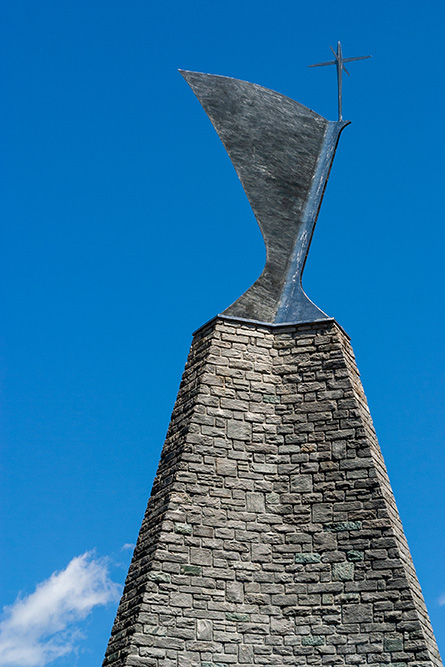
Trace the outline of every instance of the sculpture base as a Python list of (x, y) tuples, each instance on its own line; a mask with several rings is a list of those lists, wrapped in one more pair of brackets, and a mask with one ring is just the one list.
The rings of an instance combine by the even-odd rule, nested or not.
[(440, 658), (402, 528), (348, 339), (335, 321), (280, 327), (217, 318), (198, 330), (194, 338), (153, 487), (105, 658), (105, 666), (207, 667), (267, 665), (347, 665), (441, 665)]

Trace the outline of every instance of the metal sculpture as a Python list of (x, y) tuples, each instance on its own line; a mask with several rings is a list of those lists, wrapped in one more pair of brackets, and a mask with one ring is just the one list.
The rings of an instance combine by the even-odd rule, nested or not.
[(260, 277), (245, 293), (221, 315), (233, 318), (278, 324), (307, 322), (330, 318), (307, 297), (301, 285), (301, 278), (324, 192), (340, 134), (349, 121), (329, 121), (290, 98), (255, 84), (226, 77), (187, 71), (181, 71), (209, 117), (229, 155), (246, 193), (263, 236), (267, 251), (265, 267)]

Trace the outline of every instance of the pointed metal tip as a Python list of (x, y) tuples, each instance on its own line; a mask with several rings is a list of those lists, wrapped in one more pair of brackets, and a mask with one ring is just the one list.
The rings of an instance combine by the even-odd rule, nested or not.
[(188, 70), (178, 69), (178, 71), (186, 81), (190, 86), (189, 79), (190, 75), (195, 73)]
[(194, 77), (211, 77), (215, 75), (206, 74), (202, 72), (200, 72), (189, 70), (178, 69), (178, 72), (188, 81), (189, 78)]

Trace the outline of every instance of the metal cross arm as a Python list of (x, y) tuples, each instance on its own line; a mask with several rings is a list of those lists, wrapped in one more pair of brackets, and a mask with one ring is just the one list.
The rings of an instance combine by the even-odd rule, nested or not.
[(331, 46), (330, 48), (334, 56), (335, 60), (309, 65), (309, 67), (316, 67), (332, 65), (336, 65), (337, 71), (338, 93), (338, 120), (342, 121), (342, 72), (345, 71), (348, 76), (350, 75), (344, 64), (345, 63), (370, 58), (370, 55), (358, 57), (347, 58), (343, 58), (341, 44), (339, 40), (337, 48), (337, 54)]

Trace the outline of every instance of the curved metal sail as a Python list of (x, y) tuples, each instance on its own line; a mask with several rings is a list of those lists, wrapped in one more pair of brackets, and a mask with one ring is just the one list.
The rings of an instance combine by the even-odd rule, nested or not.
[(340, 133), (348, 123), (329, 121), (295, 101), (278, 93), (251, 83), (221, 76), (185, 71), (181, 71), (209, 117), (224, 145), (240, 179), (264, 238), (267, 253), (265, 267), (260, 277), (237, 301), (224, 311), (225, 316), (277, 324), (306, 322), (329, 318), (305, 294), (301, 285), (301, 278), (315, 225)]

